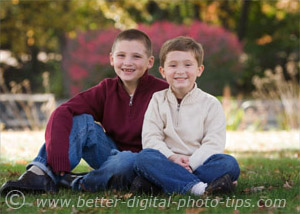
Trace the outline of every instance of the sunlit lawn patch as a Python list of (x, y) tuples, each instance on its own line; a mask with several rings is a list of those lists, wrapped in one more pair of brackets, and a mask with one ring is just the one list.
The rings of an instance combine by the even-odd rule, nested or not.
[[(300, 164), (298, 159), (299, 155), (299, 151), (283, 151), (285, 152), (243, 153), (236, 153), (241, 169), (241, 173), (236, 190), (233, 195), (220, 195), (196, 197), (189, 195), (163, 195), (156, 196), (136, 195), (125, 192), (120, 192), (110, 191), (94, 193), (79, 192), (63, 189), (57, 194), (25, 194), (25, 204), (19, 209), (13, 209), (8, 206), (9, 200), (5, 200), (5, 196), (1, 196), (0, 205), (0, 213), (190, 213), (192, 214), (201, 213), (294, 213), (299, 212), (299, 186), (300, 182), (299, 173)], [(16, 179), (25, 171), (25, 165), (21, 164), (3, 163), (0, 166), (0, 184), (12, 179)], [(85, 164), (80, 164), (75, 171), (87, 171), (91, 169)], [(10, 201), (20, 205), (23, 201), (15, 197)]]

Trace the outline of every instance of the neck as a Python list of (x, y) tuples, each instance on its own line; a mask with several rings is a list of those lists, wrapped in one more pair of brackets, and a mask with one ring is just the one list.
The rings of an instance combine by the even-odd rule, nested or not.
[(188, 91), (176, 90), (172, 89), (172, 91), (177, 99), (183, 99), (185, 95), (189, 93), (192, 89)]
[(129, 95), (133, 95), (137, 87), (138, 83), (134, 84), (129, 84), (125, 82), (122, 84), (124, 85), (124, 89), (126, 90)]
[(174, 94), (177, 99), (183, 99), (184, 97), (187, 93), (183, 93), (176, 91), (178, 92), (174, 91), (173, 92)]

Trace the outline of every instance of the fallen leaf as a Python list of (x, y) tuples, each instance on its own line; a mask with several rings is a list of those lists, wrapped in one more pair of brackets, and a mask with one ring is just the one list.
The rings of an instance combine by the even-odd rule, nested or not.
[(133, 194), (134, 193), (128, 193), (124, 195), (123, 198), (126, 199), (130, 198)]
[(112, 201), (108, 199), (100, 198), (101, 199), (97, 199), (95, 202), (95, 203), (100, 205), (101, 207), (106, 206), (106, 207), (110, 207), (112, 203)]
[(215, 198), (218, 202), (223, 200), (224, 199), (218, 196), (215, 197)]
[(288, 182), (287, 180), (286, 183), (282, 186), (287, 189), (291, 189), (292, 187)]
[(72, 211), (71, 214), (77, 214), (79, 211), (74, 207), (72, 207)]
[(164, 206), (159, 205), (158, 208), (160, 210), (165, 210), (167, 208)]
[(238, 210), (234, 210), (233, 213), (235, 214), (239, 214), (241, 212)]
[(189, 208), (191, 209), (186, 209), (185, 212), (187, 214), (198, 214), (206, 210), (206, 208)]
[(21, 173), (17, 171), (14, 171), (8, 170), (8, 174), (10, 178), (11, 177), (20, 176)]
[(248, 193), (250, 192), (250, 188), (245, 188), (243, 191), (243, 192)]
[(276, 173), (280, 173), (280, 170), (279, 169), (275, 169), (274, 172)]
[(256, 192), (260, 192), (264, 189), (266, 188), (263, 186), (259, 186), (257, 187), (251, 187), (251, 192), (256, 193)]
[(263, 200), (260, 200), (259, 203), (259, 209), (265, 209), (265, 204)]

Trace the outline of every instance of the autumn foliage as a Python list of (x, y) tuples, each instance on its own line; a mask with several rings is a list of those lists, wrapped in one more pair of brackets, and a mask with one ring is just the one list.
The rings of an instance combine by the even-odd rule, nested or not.
[[(156, 60), (155, 66), (150, 72), (159, 77), (157, 70), (158, 66), (158, 56), (160, 48), (165, 41), (172, 38), (183, 35), (191, 37), (202, 44), (205, 52), (204, 57), (205, 72), (198, 83), (205, 90), (216, 95), (222, 93), (224, 85), (229, 84), (237, 86), (238, 77), (242, 70), (239, 58), (242, 52), (242, 46), (235, 35), (221, 27), (209, 25), (198, 21), (196, 21), (189, 25), (179, 25), (169, 22), (164, 21), (162, 22), (157, 22), (151, 25), (139, 25), (138, 28), (148, 34), (153, 44), (154, 55)], [(92, 86), (96, 84), (104, 78), (114, 76), (113, 70), (109, 63), (109, 55), (113, 41), (116, 36), (120, 31), (113, 29), (101, 29), (101, 30), (79, 33), (75, 39), (68, 39), (66, 58), (64, 62), (69, 74), (71, 82), (71, 93), (74, 95), (82, 90)]]

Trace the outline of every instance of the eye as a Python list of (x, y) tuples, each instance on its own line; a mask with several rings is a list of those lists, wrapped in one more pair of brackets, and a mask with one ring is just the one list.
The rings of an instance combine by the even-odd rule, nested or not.
[(176, 66), (176, 64), (169, 64), (168, 67), (175, 68)]
[(119, 53), (121, 54), (117, 54), (118, 57), (125, 57), (125, 54), (123, 54)]
[(188, 67), (193, 65), (190, 63), (186, 63), (185, 66)]
[(139, 55), (134, 55), (134, 58), (143, 58)]

